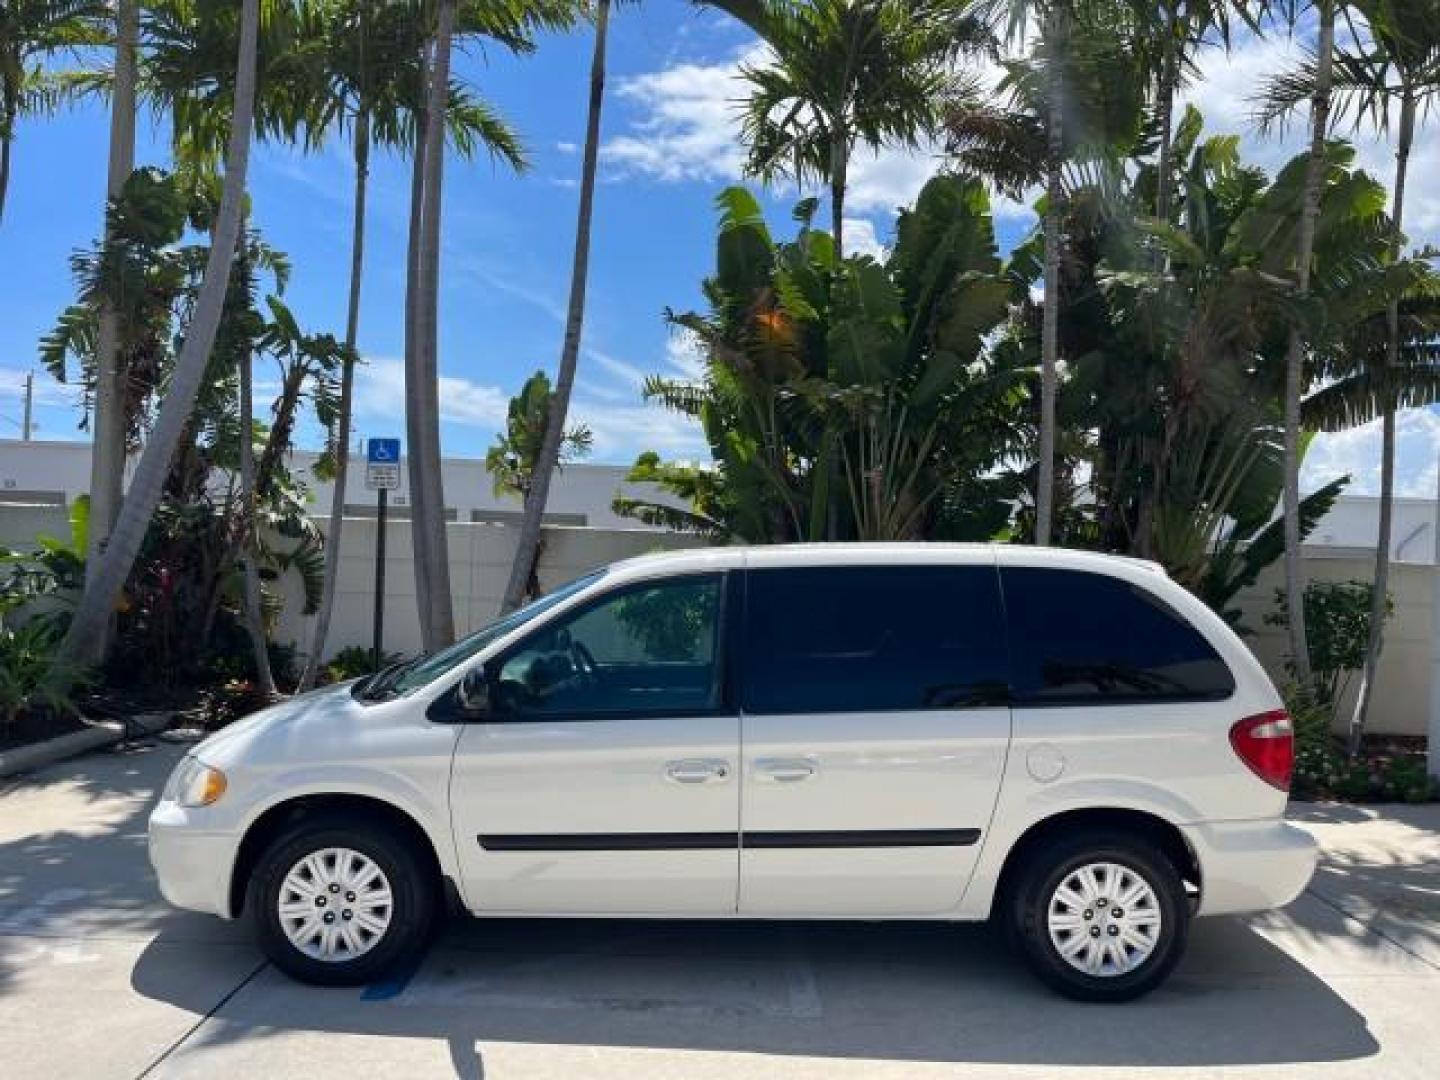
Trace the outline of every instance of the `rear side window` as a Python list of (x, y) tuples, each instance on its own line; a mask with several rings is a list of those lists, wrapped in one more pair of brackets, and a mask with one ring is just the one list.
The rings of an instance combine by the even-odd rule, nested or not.
[(765, 568), (748, 572), (747, 583), (743, 701), (745, 711), (756, 714), (944, 709), (1004, 703), (1006, 658), (996, 570), (985, 566)]
[(1230, 696), (1235, 684), (1229, 669), (1208, 642), (1181, 616), (1149, 591), (1117, 578), (1075, 571), (1026, 567), (1004, 567), (1001, 574), (1011, 645), (1014, 702), (1041, 705), (1214, 700)]

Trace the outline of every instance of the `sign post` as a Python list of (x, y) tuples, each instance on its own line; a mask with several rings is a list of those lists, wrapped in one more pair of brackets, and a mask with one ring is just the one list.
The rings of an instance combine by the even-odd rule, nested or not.
[(370, 438), (367, 442), (365, 485), (368, 489), (377, 491), (377, 531), (375, 573), (372, 660), (374, 670), (381, 670), (383, 655), (383, 626), (388, 492), (400, 487), (400, 440), (393, 438)]

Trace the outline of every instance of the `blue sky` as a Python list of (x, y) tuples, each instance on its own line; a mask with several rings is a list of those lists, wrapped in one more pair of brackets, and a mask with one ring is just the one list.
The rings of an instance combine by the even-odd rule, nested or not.
[[(576, 415), (596, 431), (596, 461), (629, 462), (640, 450), (699, 457), (704, 446), (680, 419), (640, 402), (638, 383), (645, 373), (682, 373), (695, 359), (662, 323), (662, 310), (700, 305), (699, 284), (712, 262), (716, 192), (738, 179), (741, 156), (735, 134), (736, 67), (756, 44), (735, 24), (678, 0), (652, 0), (643, 6), (622, 8), (614, 21), (586, 334), (575, 401)], [(510, 397), (532, 371), (556, 364), (568, 287), (591, 37), (581, 32), (544, 38), (536, 55), (518, 60), (500, 52), (462, 57), (458, 69), (518, 127), (531, 153), (534, 168), (520, 177), (481, 159), (447, 162), (440, 326), (444, 450), (452, 456), (483, 456)], [(22, 374), (36, 365), (36, 343), (73, 295), (67, 256), (99, 232), (108, 125), (104, 108), (93, 106), (22, 126), (16, 142), (11, 192), (0, 234), (0, 436), (15, 436)], [(347, 148), (336, 143), (309, 157), (264, 144), (255, 150), (250, 177), (255, 220), (270, 242), (291, 255), (295, 269), (286, 297), (306, 328), (341, 333), (344, 318), (352, 180)], [(357, 428), (364, 435), (403, 432), (402, 314), (409, 173), (405, 162), (383, 155), (374, 163), (360, 346), (367, 361), (358, 383)], [(1272, 168), (1294, 152), (1297, 131), (1281, 142), (1259, 140), (1248, 129), (1249, 98), (1257, 79), (1295, 56), (1295, 42), (1247, 42), (1230, 57), (1214, 52), (1201, 59), (1205, 77), (1190, 92), (1214, 130), (1243, 133), (1250, 153)], [(888, 239), (896, 206), (908, 202), (937, 165), (933, 154), (886, 153), (855, 162), (846, 239), (855, 249), (883, 245)], [(1431, 128), (1417, 142), (1411, 235), (1440, 240), (1440, 144)], [(1358, 491), (1370, 487), (1378, 437), (1364, 429), (1317, 444), (1309, 469), (1312, 478), (1355, 471)], [(1416, 413), (1402, 424), (1401, 485), (1417, 494), (1433, 491), (1440, 419)], [(72, 392), (37, 374), (39, 436), (78, 438)], [(1034, 219), (1024, 205), (999, 202), (995, 219), (1004, 247), (1023, 235)], [(162, 133), (142, 125), (140, 162), (165, 165)], [(1388, 147), (1367, 142), (1361, 161), (1388, 178)], [(785, 230), (795, 191), (770, 193), (777, 229)], [(312, 427), (301, 442), (319, 441)]]

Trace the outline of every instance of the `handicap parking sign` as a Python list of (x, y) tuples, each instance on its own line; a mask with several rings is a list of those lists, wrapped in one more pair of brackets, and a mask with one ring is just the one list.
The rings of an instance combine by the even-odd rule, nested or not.
[(398, 464), (400, 460), (400, 440), (396, 438), (369, 438), (367, 442), (367, 462), (374, 464)]
[(398, 490), (400, 486), (400, 440), (396, 438), (372, 438), (367, 440), (367, 446), (365, 482), (367, 488), (371, 490)]

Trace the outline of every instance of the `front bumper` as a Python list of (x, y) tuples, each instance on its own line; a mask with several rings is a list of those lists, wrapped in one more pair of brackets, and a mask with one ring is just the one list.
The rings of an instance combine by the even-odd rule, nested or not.
[(230, 880), (238, 844), (238, 839), (228, 832), (207, 830), (195, 820), (195, 814), (204, 812), (185, 808), (173, 802), (161, 800), (151, 814), (148, 832), (148, 850), (150, 862), (157, 876), (161, 893), (169, 903), (181, 908), (232, 918), (230, 903)]
[(1247, 912), (1281, 907), (1293, 901), (1310, 882), (1318, 858), (1318, 845), (1309, 833), (1280, 820), (1199, 823), (1180, 827), (1201, 865), (1201, 900), (1198, 914), (1205, 915)]

